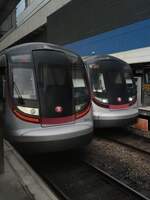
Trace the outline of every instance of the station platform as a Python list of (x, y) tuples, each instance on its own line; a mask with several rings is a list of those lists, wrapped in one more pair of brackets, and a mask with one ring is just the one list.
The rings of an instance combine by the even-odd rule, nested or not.
[(139, 114), (143, 116), (150, 117), (150, 106), (142, 106), (144, 107), (139, 107)]
[(144, 107), (139, 107), (139, 116), (137, 122), (134, 126), (136, 128), (147, 133), (148, 134), (150, 134), (150, 106), (142, 106)]
[(56, 196), (54, 194), (47, 186), (44, 182), (33, 170), (25, 161), (16, 151), (7, 141), (4, 141), (4, 173), (0, 175), (0, 200), (58, 200)]

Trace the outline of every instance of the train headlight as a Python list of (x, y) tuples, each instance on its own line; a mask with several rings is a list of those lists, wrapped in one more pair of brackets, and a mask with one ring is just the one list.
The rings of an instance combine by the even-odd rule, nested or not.
[(75, 110), (78, 112), (79, 111), (83, 109), (81, 108), (83, 108), (85, 104), (79, 104), (75, 106)]
[(97, 105), (101, 107), (108, 108), (109, 106), (109, 102), (107, 98), (102, 98), (96, 97), (94, 95), (93, 99), (93, 102)]
[(137, 97), (135, 96), (130, 97), (128, 98), (129, 104), (130, 106), (136, 103), (137, 99)]
[(132, 102), (133, 101), (133, 97), (129, 97), (128, 101), (129, 99), (129, 102)]
[(38, 116), (39, 116), (39, 109), (37, 108), (24, 107), (22, 106), (17, 106), (18, 109), (24, 113), (31, 115)]
[(108, 104), (108, 99), (106, 98), (100, 98), (96, 97), (96, 99), (102, 103), (107, 104)]
[(101, 98), (101, 102), (104, 103), (108, 103), (108, 99), (104, 98)]
[(108, 100), (109, 99), (105, 98), (94, 97), (95, 99), (104, 104), (108, 104)]
[(30, 111), (32, 115), (37, 115), (37, 110), (35, 108), (31, 108), (31, 110)]
[(80, 111), (81, 107), (80, 105), (76, 105), (75, 107), (76, 111)]

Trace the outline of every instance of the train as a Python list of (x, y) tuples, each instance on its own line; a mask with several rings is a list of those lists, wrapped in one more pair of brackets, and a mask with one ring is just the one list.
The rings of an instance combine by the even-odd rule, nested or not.
[(0, 91), (4, 104), (3, 117), (8, 130), (5, 136), (9, 141), (15, 145), (22, 151), (28, 153), (41, 153), (45, 152), (66, 150), (73, 148), (81, 147), (89, 143), (92, 139), (93, 127), (91, 103), (90, 86), (86, 71), (85, 65), (80, 56), (72, 52), (54, 44), (48, 43), (42, 43), (37, 42), (33, 43), (27, 43), (11, 47), (0, 53)]
[(129, 126), (135, 123), (137, 119), (138, 114), (137, 99), (137, 92), (136, 85), (131, 68), (126, 62), (113, 56), (107, 55), (94, 55), (92, 56), (88, 56), (83, 58), (86, 65), (91, 85), (92, 98), (93, 110), (94, 126), (98, 128), (100, 127), (104, 128), (117, 127)]

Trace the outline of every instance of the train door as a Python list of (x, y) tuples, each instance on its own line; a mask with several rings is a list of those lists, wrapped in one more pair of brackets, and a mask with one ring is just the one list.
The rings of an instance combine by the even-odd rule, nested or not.
[(74, 121), (74, 116), (75, 111), (73, 99), (72, 76), (72, 67), (71, 63), (67, 58), (64, 53), (58, 52), (60, 51), (44, 50), (37, 50), (33, 51), (33, 56), (36, 69), (36, 73), (37, 85), (40, 103), (40, 107), (41, 125), (44, 126), (55, 124), (65, 123)]

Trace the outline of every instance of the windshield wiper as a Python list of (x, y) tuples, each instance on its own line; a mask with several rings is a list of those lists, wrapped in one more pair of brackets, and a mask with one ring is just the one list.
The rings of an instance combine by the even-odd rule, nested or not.
[(22, 105), (24, 104), (24, 101), (18, 87), (16, 83), (13, 81), (13, 85), (16, 92), (18, 96), (18, 103)]

